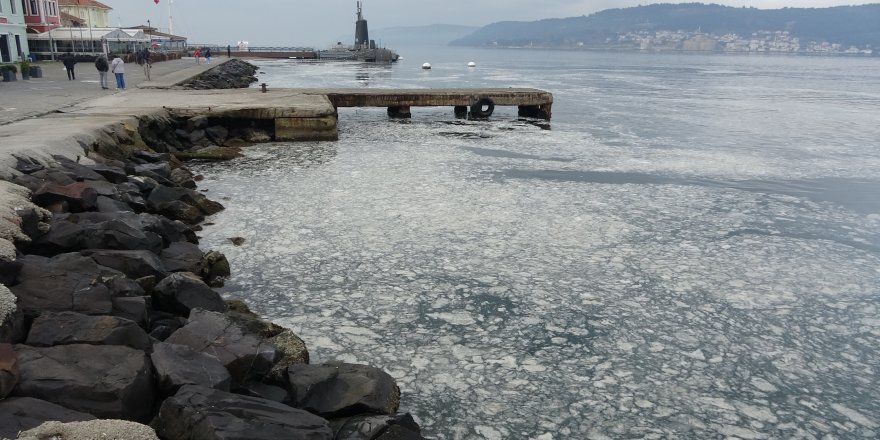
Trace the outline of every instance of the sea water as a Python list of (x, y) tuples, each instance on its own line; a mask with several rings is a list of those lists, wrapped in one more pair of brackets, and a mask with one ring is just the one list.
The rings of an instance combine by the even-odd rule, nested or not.
[[(430, 439), (724, 438), (877, 438), (880, 430), (880, 58), (701, 55), (427, 48), (400, 50), (405, 60), (392, 66), (286, 60), (260, 62), (260, 80), (271, 87), (536, 87), (555, 94), (552, 122), (518, 119), (514, 109), (499, 107), (488, 121), (456, 120), (451, 108), (414, 108), (412, 121), (388, 120), (384, 109), (339, 109), (339, 142), (274, 143), (247, 148), (243, 159), (193, 167), (207, 178), (199, 186), (228, 207), (201, 232), (203, 248), (220, 250), (230, 258), (233, 273), (223, 294), (245, 300), (260, 314), (297, 332), (307, 343), (313, 363), (334, 360), (374, 365), (394, 376), (403, 393), (401, 410), (413, 412)], [(245, 237), (240, 247), (227, 239)]]

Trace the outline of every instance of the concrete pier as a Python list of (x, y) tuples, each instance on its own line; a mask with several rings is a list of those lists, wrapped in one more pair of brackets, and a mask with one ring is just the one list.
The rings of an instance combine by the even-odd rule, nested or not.
[[(469, 108), (472, 115), (477, 112), (477, 106), (483, 102), (490, 103), (494, 106), (518, 106), (518, 115), (550, 120), (552, 113), (553, 94), (542, 90), (527, 88), (477, 88), (473, 89), (455, 88), (431, 89), (358, 89), (346, 88), (342, 89), (298, 89), (299, 92), (309, 95), (325, 95), (335, 107), (385, 107), (389, 109), (389, 117), (410, 117), (411, 107), (442, 106), (454, 107), (456, 116), (464, 114), (462, 107)], [(490, 117), (491, 109), (487, 115), (484, 108), (482, 113)]]

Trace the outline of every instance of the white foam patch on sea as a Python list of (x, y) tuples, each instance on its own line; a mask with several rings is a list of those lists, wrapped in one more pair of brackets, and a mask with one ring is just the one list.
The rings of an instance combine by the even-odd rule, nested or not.
[[(720, 164), (709, 166), (709, 157), (671, 150), (661, 153), (633, 147), (619, 161), (620, 148), (582, 132), (548, 131), (518, 120), (446, 123), (435, 109), (404, 123), (387, 122), (379, 111), (341, 111), (340, 142), (266, 145), (246, 149), (245, 157), (229, 163), (196, 167), (207, 179), (199, 186), (228, 207), (203, 230), (203, 246), (227, 254), (235, 272), (223, 293), (246, 300), (257, 312), (297, 332), (308, 344), (313, 362), (341, 359), (375, 365), (392, 373), (403, 391), (402, 410), (416, 413), (429, 437), (441, 439), (549, 438), (708, 438), (722, 436), (753, 438), (865, 437), (874, 432), (880, 399), (876, 386), (880, 347), (876, 321), (878, 289), (877, 219), (833, 204), (785, 194), (705, 184), (596, 183), (575, 174), (583, 170), (665, 176), (698, 175), (724, 182), (731, 175), (780, 179), (809, 177), (806, 169), (789, 171), (773, 154), (751, 160), (747, 175), (726, 166), (740, 158), (719, 153)], [(549, 179), (528, 174), (541, 170), (572, 171), (571, 178)], [(246, 237), (242, 246), (233, 246), (227, 237)], [(513, 177), (504, 173), (511, 169), (528, 171)]]

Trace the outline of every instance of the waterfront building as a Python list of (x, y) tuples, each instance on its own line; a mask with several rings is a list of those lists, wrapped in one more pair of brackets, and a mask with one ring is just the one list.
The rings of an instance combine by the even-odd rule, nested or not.
[(163, 51), (182, 51), (187, 49), (187, 38), (185, 37), (162, 32), (153, 27), (140, 25), (142, 26), (133, 26), (131, 29), (140, 29), (150, 39), (150, 46), (152, 50)]
[(0, 62), (6, 63), (19, 61), (25, 58), (30, 53), (27, 38), (27, 28), (25, 21), (21, 0), (0, 0)]
[(91, 55), (110, 52), (123, 53), (130, 53), (150, 45), (150, 38), (140, 29), (127, 29), (100, 27), (60, 27), (45, 33), (31, 34), (29, 38), (32, 52), (43, 58), (47, 58), (53, 53), (61, 53), (70, 51), (76, 54)]
[(57, 0), (21, 0), (24, 15), (24, 19), (28, 33), (42, 33), (61, 26), (61, 18)]
[[(60, 11), (61, 12), (69, 15), (72, 21), (77, 23), (81, 26), (100, 28), (111, 28), (109, 14), (112, 8), (102, 3), (95, 0), (57, 0)], [(68, 27), (79, 27), (74, 23), (69, 23)]]

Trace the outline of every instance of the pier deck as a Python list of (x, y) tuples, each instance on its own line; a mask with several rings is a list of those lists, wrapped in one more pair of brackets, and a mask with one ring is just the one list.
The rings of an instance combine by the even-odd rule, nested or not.
[(550, 119), (553, 100), (553, 94), (542, 90), (529, 88), (496, 88), (386, 89), (332, 88), (328, 89), (295, 89), (304, 94), (326, 96), (335, 107), (388, 107), (390, 117), (410, 117), (410, 107), (427, 106), (453, 106), (458, 116), (466, 115), (469, 109), (471, 116), (484, 117), (491, 115), (493, 106), (518, 106), (520, 116)]

